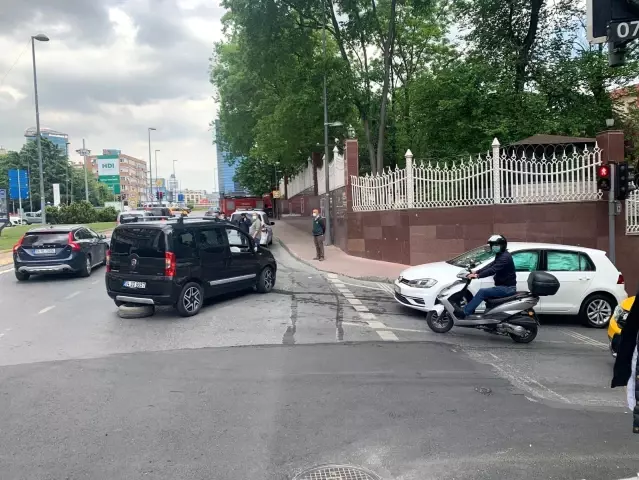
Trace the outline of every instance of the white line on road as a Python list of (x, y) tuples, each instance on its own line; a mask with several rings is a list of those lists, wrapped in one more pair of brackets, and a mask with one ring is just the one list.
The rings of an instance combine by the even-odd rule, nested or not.
[(370, 289), (385, 291), (386, 291), (384, 288), (376, 287), (368, 285), (356, 284), (345, 282), (341, 282), (345, 285), (354, 286), (354, 287)]
[(574, 338), (582, 343), (594, 346), (604, 350), (608, 350), (608, 345), (602, 342), (600, 342), (575, 331), (567, 330), (562, 332)]
[(383, 340), (388, 341), (395, 341), (399, 340), (397, 336), (392, 332), (387, 330), (378, 330), (377, 333)]
[(43, 314), (55, 308), (55, 305), (53, 305), (44, 308), (37, 313), (39, 314)]
[(370, 320), (367, 322), (370, 327), (376, 329), (387, 329), (386, 325), (380, 321)]
[(94, 285), (100, 282), (100, 280), (96, 280), (90, 283), (94, 284), (92, 285)]
[(0, 275), (8, 273), (13, 271), (13, 269), (10, 269), (6, 270), (0, 271)]
[(68, 300), (80, 294), (82, 292), (78, 291), (76, 291), (65, 297), (65, 300)]
[(327, 276), (329, 278), (334, 279), (332, 278), (336, 278), (338, 277), (337, 274), (332, 273), (328, 273)]
[(352, 305), (355, 310), (359, 312), (367, 312), (369, 311), (368, 308), (362, 305)]
[(373, 320), (376, 318), (374, 314), (369, 312), (359, 312), (359, 316), (364, 320)]
[(354, 298), (354, 295), (353, 298), (347, 298), (347, 301), (352, 305), (362, 305), (362, 302), (358, 299)]

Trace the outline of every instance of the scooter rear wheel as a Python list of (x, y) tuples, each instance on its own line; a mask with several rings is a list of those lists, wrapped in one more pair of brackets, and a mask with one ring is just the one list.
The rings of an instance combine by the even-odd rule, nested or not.
[(452, 328), (454, 324), (453, 320), (448, 314), (445, 310), (440, 317), (435, 311), (431, 311), (427, 313), (426, 321), (430, 329), (437, 333), (446, 333)]
[(538, 331), (537, 327), (526, 328), (527, 332), (527, 335), (522, 337), (511, 333), (512, 334), (508, 334), (515, 343), (526, 344), (530, 343), (536, 338)]

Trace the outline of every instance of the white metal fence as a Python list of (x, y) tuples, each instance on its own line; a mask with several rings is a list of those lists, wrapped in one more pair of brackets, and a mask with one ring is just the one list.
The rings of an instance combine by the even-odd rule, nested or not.
[(495, 138), (491, 153), (454, 164), (431, 163), (416, 165), (409, 149), (406, 154), (406, 168), (385, 171), (380, 174), (361, 177), (350, 176), (354, 211), (372, 211), (402, 208), (442, 208), (505, 203), (512, 204), (587, 201), (600, 199), (602, 193), (597, 189), (596, 170), (601, 161), (601, 150), (597, 147), (566, 155), (546, 157), (507, 155), (501, 149), (499, 142)]
[(625, 210), (626, 218), (626, 235), (639, 235), (639, 191), (632, 191), (626, 201), (626, 206)]
[[(305, 168), (295, 176), (289, 179), (286, 191), (289, 198), (309, 190), (312, 194), (313, 186), (313, 166), (310, 158)], [(329, 163), (329, 184), (330, 192), (345, 185), (345, 163), (344, 156), (341, 154), (336, 146), (333, 151), (333, 159)], [(320, 196), (326, 192), (324, 164), (317, 169), (318, 193)], [(280, 191), (285, 192), (283, 178), (280, 182)]]

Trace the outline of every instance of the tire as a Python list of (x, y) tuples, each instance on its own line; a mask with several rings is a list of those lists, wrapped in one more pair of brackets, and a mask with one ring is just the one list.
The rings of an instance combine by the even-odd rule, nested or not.
[(528, 333), (525, 337), (523, 337), (513, 334), (508, 334), (515, 343), (523, 344), (527, 344), (532, 342), (536, 337), (538, 332), (538, 328), (537, 326), (526, 329)]
[(125, 302), (120, 301), (116, 300), (114, 300), (115, 305), (118, 307), (123, 306), (121, 305), (125, 305)]
[(204, 300), (204, 292), (201, 286), (195, 282), (189, 282), (182, 288), (176, 304), (176, 308), (179, 314), (184, 317), (189, 317), (197, 314), (201, 310)]
[(597, 293), (590, 296), (584, 300), (579, 313), (579, 316), (583, 323), (590, 327), (599, 329), (607, 327), (611, 316), (618, 303), (610, 296), (605, 294)]
[(256, 288), (259, 293), (269, 293), (273, 288), (275, 284), (275, 272), (271, 266), (266, 266), (260, 273), (256, 284)]
[(85, 258), (85, 263), (82, 269), (79, 273), (79, 276), (85, 278), (90, 276), (92, 271), (91, 257), (88, 254)]
[(16, 270), (15, 272), (15, 276), (18, 281), (21, 282), (26, 281), (30, 278), (30, 274), (28, 273), (26, 273), (20, 272)]
[(446, 333), (451, 330), (454, 324), (453, 320), (445, 310), (440, 317), (435, 311), (431, 311), (427, 313), (426, 321), (428, 325), (431, 330), (437, 333)]
[(128, 319), (141, 318), (152, 316), (155, 312), (155, 306), (153, 305), (138, 304), (128, 303), (124, 303), (118, 307), (118, 316), (122, 318)]

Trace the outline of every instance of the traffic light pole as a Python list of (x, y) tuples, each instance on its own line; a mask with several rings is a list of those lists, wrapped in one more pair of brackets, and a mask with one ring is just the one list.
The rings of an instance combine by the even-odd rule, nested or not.
[(611, 187), (608, 193), (608, 226), (609, 230), (608, 234), (609, 238), (609, 258), (612, 263), (615, 264), (616, 251), (615, 226), (616, 210), (615, 185), (615, 181), (617, 173), (616, 169), (617, 167), (613, 161), (608, 164), (610, 171), (610, 179)]

